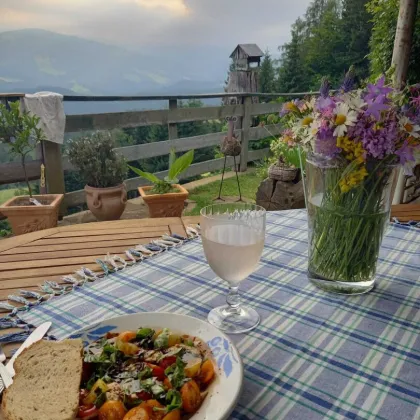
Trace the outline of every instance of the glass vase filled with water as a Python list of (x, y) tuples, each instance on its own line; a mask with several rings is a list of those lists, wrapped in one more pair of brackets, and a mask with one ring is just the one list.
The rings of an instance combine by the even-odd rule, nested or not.
[(227, 203), (207, 206), (201, 210), (201, 226), (202, 240), (205, 256), (214, 273), (229, 284), (229, 292), (226, 299), (226, 305), (215, 308), (209, 313), (208, 320), (211, 324), (228, 333), (241, 333), (252, 330), (259, 324), (260, 318), (258, 313), (251, 307), (241, 304), (238, 291), (240, 283), (254, 271), (260, 259), (264, 245), (266, 217), (265, 209), (257, 205), (244, 203)]

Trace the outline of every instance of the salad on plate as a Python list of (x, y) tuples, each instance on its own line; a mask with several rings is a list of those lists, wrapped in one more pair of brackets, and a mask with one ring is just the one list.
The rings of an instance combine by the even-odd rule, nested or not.
[(84, 350), (83, 373), (81, 385), (78, 418), (82, 419), (115, 420), (180, 420), (188, 419), (198, 411), (207, 394), (209, 385), (214, 381), (216, 373), (211, 351), (203, 341), (196, 337), (174, 333), (168, 329), (156, 330), (144, 326), (135, 331), (125, 331), (118, 333), (108, 333), (102, 338), (88, 345)]

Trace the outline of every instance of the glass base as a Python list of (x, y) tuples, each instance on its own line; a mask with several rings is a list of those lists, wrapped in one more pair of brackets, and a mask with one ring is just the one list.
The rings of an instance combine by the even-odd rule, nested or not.
[(247, 332), (257, 327), (260, 322), (260, 317), (257, 311), (250, 307), (246, 306), (241, 306), (238, 310), (238, 312), (232, 312), (232, 308), (228, 305), (224, 305), (219, 307), (218, 307), (211, 310), (208, 315), (208, 322), (217, 328), (229, 334), (238, 334)]
[(353, 295), (357, 295), (366, 293), (373, 289), (375, 284), (375, 278), (367, 281), (353, 282), (348, 282), (327, 280), (316, 274), (308, 272), (308, 278), (312, 284), (325, 291), (337, 294)]

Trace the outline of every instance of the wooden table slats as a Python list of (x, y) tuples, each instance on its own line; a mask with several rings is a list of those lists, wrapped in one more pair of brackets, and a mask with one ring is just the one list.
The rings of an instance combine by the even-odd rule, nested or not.
[(21, 289), (35, 290), (41, 284), (48, 280), (62, 284), (62, 276), (72, 274), (82, 266), (89, 268), (97, 272), (101, 271), (100, 266), (94, 261), (98, 258), (102, 259), (107, 253), (116, 254), (127, 260), (124, 251), (139, 244), (149, 243), (154, 239), (160, 239), (162, 235), (176, 233), (183, 236), (187, 234), (184, 226), (197, 224), (199, 217), (190, 217), (185, 219), (177, 218), (147, 219), (110, 221), (60, 227), (32, 233), (11, 238), (0, 241), (0, 299), (5, 300), (9, 294), (17, 293)]

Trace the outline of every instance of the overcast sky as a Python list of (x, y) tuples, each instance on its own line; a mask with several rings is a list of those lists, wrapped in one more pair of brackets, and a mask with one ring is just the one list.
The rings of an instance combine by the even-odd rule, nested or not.
[(0, 31), (28, 28), (39, 28), (83, 37), (137, 49), (159, 46), (207, 46), (234, 45), (238, 43), (256, 43), (263, 49), (268, 48), (275, 54), (278, 46), (290, 39), (290, 25), (305, 12), (310, 0), (0, 0)]

